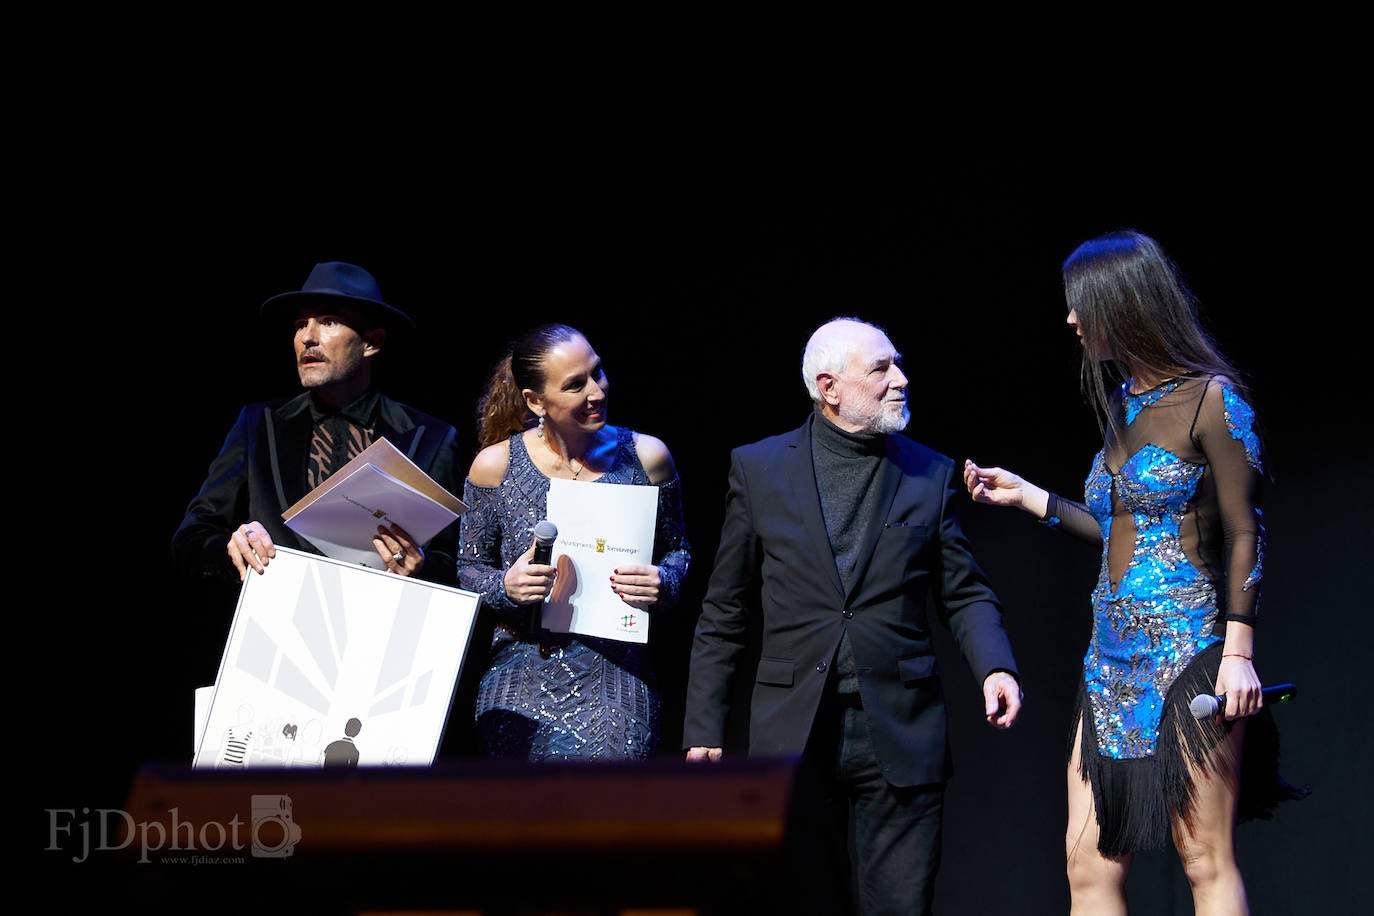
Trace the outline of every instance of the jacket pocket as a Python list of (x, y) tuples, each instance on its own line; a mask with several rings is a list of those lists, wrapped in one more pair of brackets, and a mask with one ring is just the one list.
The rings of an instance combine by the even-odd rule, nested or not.
[(929, 537), (932, 526), (928, 524), (903, 521), (885, 522), (883, 528), (896, 532), (899, 532), (922, 537)]
[(897, 665), (899, 676), (903, 683), (908, 683), (933, 677), (935, 672), (937, 658), (932, 654), (898, 659)]
[(795, 665), (792, 661), (777, 659), (761, 658), (757, 665), (756, 681), (760, 683), (778, 686), (792, 686), (795, 679)]
[(889, 522), (884, 524), (879, 540), (878, 549), (894, 550), (907, 557), (914, 557), (932, 543), (933, 531), (931, 525), (905, 522)]

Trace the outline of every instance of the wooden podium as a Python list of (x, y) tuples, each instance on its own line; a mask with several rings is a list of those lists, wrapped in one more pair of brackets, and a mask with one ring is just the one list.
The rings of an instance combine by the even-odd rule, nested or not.
[[(134, 868), (139, 900), (192, 911), (274, 912), (252, 902), (295, 900), (305, 906), (292, 912), (356, 913), (423, 908), (482, 913), (620, 913), (632, 908), (672, 908), (672, 912), (723, 913), (758, 892), (781, 846), (795, 760), (741, 760), (699, 765), (667, 758), (634, 763), (533, 764), (483, 760), (443, 762), (427, 768), (213, 770), (152, 764), (139, 770), (125, 808), (136, 829), (123, 853), (144, 860)], [(205, 856), (203, 868), (182, 865), (194, 855)], [(214, 883), (239, 889), (227, 899)], [(173, 836), (180, 849), (164, 848)]]

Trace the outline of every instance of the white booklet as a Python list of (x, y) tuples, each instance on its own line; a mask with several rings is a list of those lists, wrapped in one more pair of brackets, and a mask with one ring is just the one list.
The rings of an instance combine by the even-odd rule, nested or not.
[(552, 478), (547, 501), (547, 518), (559, 528), (552, 555), (559, 572), (553, 589), (542, 610), (542, 627), (557, 632), (567, 632), (638, 643), (648, 643), (649, 613), (624, 602), (611, 588), (610, 577), (620, 563), (652, 563), (659, 488), (647, 485), (612, 485)]
[(383, 436), (356, 456), (283, 514), (286, 525), (316, 546), (326, 556), (376, 569), (387, 568), (371, 542), (379, 525), (398, 524), (423, 546), (469, 508), (462, 501), (438, 484)]

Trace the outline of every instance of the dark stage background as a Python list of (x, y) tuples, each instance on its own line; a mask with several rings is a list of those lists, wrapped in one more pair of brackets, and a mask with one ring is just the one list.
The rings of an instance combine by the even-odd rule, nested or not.
[[(65, 551), (64, 562), (42, 566), (23, 608), (39, 622), (30, 684), (39, 698), (25, 762), (36, 779), (15, 786), (41, 824), (48, 808), (120, 807), (140, 763), (191, 759), (191, 688), (213, 681), (233, 608), (204, 606), (172, 580), (167, 542), (242, 402), (297, 390), (288, 340), (262, 340), (255, 316), (263, 298), (299, 287), (317, 260), (351, 260), (374, 272), (388, 301), (414, 314), (424, 332), (386, 355), (381, 381), (394, 396), (449, 419), (472, 439), (474, 402), (508, 338), (544, 319), (580, 326), (603, 357), (610, 381), (609, 420), (662, 437), (676, 456), (695, 556), (684, 609), (652, 624), (665, 702), (664, 754), (676, 757), (689, 638), (717, 541), (730, 447), (797, 426), (810, 408), (800, 378), (800, 351), (815, 324), (841, 313), (881, 323), (905, 355), (915, 437), (953, 457), (1005, 465), (1061, 493), (1078, 494), (1099, 436), (1077, 389), (1078, 343), (1066, 328), (1058, 265), (1080, 240), (1129, 225), (1156, 236), (1182, 265), (1222, 346), (1251, 378), (1270, 442), (1269, 546), (1257, 663), (1262, 679), (1297, 683), (1299, 698), (1274, 710), (1284, 738), (1284, 774), (1315, 792), (1269, 821), (1240, 826), (1237, 841), (1254, 914), (1344, 913), (1371, 896), (1366, 705), (1371, 603), (1363, 577), (1370, 554), (1371, 462), (1365, 385), (1355, 385), (1364, 316), (1332, 287), (1342, 252), (1323, 210), (1355, 194), (1338, 169), (1191, 151), (1186, 159), (1110, 168), (1065, 158), (1052, 167), (1009, 158), (866, 169), (704, 157), (691, 166), (604, 160), (595, 168), (493, 159), (462, 170), (392, 154), (385, 165), (284, 161), (261, 183), (148, 163), (133, 174), (97, 176), (60, 217), (83, 266), (44, 266), (47, 286), (81, 298), (85, 317), (70, 322), (62, 302), (41, 303), (34, 320), (76, 334), (44, 337), (49, 377), (77, 387), (61, 401), (73, 415), (54, 432), (27, 441), (39, 472), (18, 477), (18, 486), (44, 490), (37, 543), (20, 533), (17, 550)], [(1001, 595), (1024, 677), (1026, 709), (1008, 734), (982, 725), (977, 688), (964, 663), (942, 642), (955, 754), (939, 912), (1065, 913), (1063, 757), (1098, 557), (1091, 549), (1043, 530), (1023, 513), (968, 506), (965, 526)], [(1191, 913), (1191, 903), (1172, 850), (1140, 857), (1130, 883), (1136, 914)], [(107, 873), (42, 852), (61, 888), (78, 888)], [(35, 851), (47, 843), (41, 827), (22, 842)], [(271, 155), (250, 151), (256, 175)]]

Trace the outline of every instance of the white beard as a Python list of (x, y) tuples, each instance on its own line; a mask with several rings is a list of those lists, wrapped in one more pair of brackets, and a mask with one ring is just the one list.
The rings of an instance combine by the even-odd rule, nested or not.
[(880, 405), (876, 412), (859, 412), (841, 405), (838, 410), (838, 415), (844, 422), (858, 427), (865, 433), (893, 434), (902, 431), (910, 422), (910, 413), (907, 405), (904, 401), (900, 414), (891, 411), (886, 404)]

